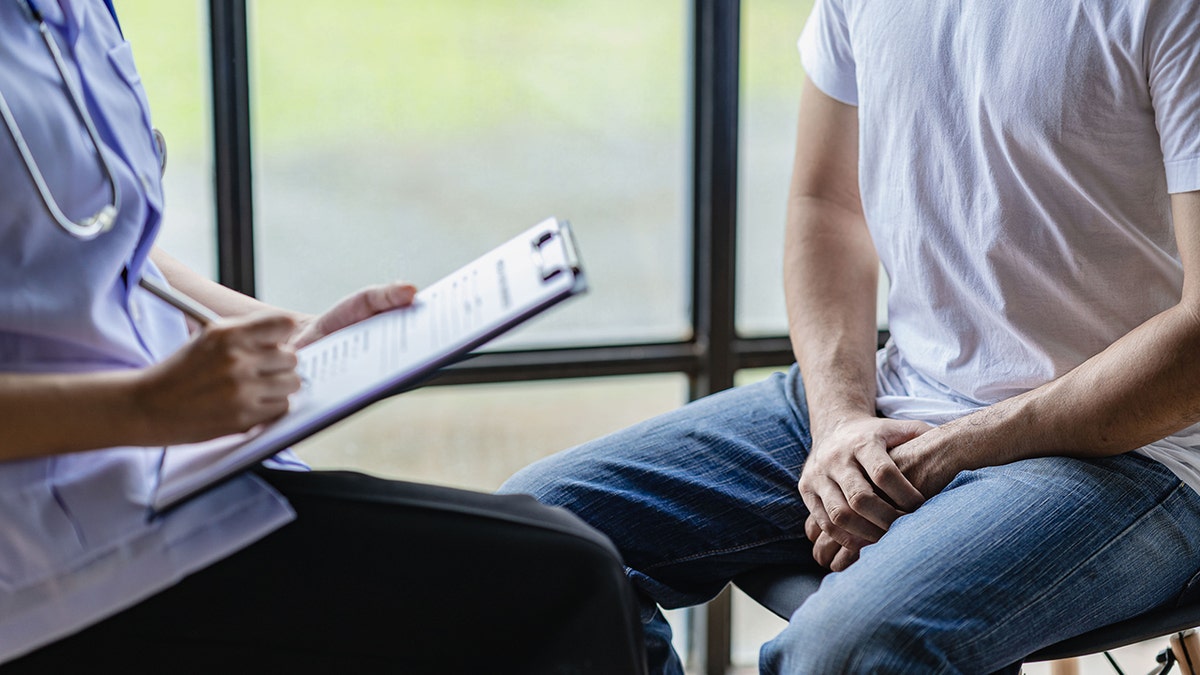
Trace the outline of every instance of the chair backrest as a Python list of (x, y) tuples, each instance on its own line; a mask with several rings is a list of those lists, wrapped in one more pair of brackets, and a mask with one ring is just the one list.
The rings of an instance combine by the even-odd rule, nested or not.
[[(1100, 652), (1188, 629), (1200, 625), (1200, 597), (1188, 604), (1161, 607), (1132, 618), (1114, 623), (1046, 647), (1028, 656), (1025, 661), (1049, 661)], [(759, 568), (734, 579), (734, 584), (760, 604), (785, 620), (818, 588), (822, 577), (792, 566), (781, 565)]]

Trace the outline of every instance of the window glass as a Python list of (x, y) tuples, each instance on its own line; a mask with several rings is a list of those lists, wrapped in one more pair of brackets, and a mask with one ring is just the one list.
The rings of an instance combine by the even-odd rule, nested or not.
[(686, 12), (684, 2), (646, 3), (633, 0), (583, 0), (542, 4), (509, 0), (381, 0), (344, 4), (259, 0), (251, 4), (257, 249), (260, 293), (266, 300), (315, 312), (362, 285), (400, 277), (426, 286), (479, 254), (552, 214), (574, 224), (592, 289), (586, 297), (555, 310), (508, 341), (526, 345), (684, 338), (688, 335), (685, 204)]
[(736, 667), (747, 668), (750, 673), (757, 672), (758, 657), (761, 646), (775, 637), (786, 627), (787, 622), (766, 609), (736, 587), (733, 586), (731, 618), (733, 630), (732, 637), (731, 662)]
[(314, 467), (361, 470), (375, 475), (489, 491), (495, 489), (515, 471), (541, 458), (682, 405), (686, 395), (686, 378), (681, 375), (651, 375), (552, 381), (436, 387), (428, 387), (393, 397), (357, 414), (297, 446), (297, 453)]
[[(737, 308), (737, 329), (744, 336), (778, 335), (788, 331), (783, 289), (782, 262), (787, 192), (797, 140), (795, 134), (797, 112), (804, 75), (796, 44), (812, 6), (812, 0), (747, 0), (742, 3), (741, 30), (741, 82), (739, 156)], [(881, 275), (877, 314), (880, 327), (886, 327), (886, 279)]]
[(741, 83), (739, 151), (737, 320), (738, 331), (745, 335), (781, 334), (787, 331), (782, 281), (782, 250), (787, 192), (795, 146), (796, 112), (804, 76), (795, 44), (811, 9), (812, 0), (748, 0), (742, 3), (741, 30)]
[(164, 179), (165, 202), (164, 221), (157, 244), (202, 274), (216, 278), (216, 248), (210, 91), (207, 2), (163, 2), (159, 0), (118, 0), (115, 4), (124, 36), (131, 42), (139, 71), (151, 107), (153, 123), (163, 132), (168, 148), (168, 164)]

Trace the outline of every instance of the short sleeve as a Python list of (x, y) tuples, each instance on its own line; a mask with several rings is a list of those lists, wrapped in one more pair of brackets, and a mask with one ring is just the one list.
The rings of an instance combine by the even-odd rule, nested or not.
[(1194, 0), (1171, 0), (1151, 3), (1147, 19), (1144, 52), (1151, 96), (1164, 159), (1168, 191), (1174, 193), (1200, 190), (1200, 4)]
[(798, 45), (802, 63), (808, 77), (818, 88), (833, 98), (849, 105), (858, 105), (856, 69), (844, 7), (839, 0), (817, 0), (799, 40)]

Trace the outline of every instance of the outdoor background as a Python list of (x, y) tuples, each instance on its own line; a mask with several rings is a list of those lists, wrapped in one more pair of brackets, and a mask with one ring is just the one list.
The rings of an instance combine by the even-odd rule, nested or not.
[[(689, 129), (688, 2), (681, 0), (367, 0), (347, 4), (312, 0), (259, 0), (250, 2), (255, 218), (259, 294), (267, 301), (315, 313), (361, 285), (399, 278), (425, 285), (550, 214), (572, 220), (593, 290), (500, 340), (499, 347), (637, 342), (689, 336)], [(685, 403), (687, 386), (679, 374), (581, 380), (426, 388), (377, 405), (296, 448), (315, 467), (357, 469), (391, 477), (492, 491), (515, 470), (539, 458)], [(737, 317), (743, 336), (785, 333), (780, 264), (785, 195), (794, 143), (795, 110), (803, 76), (795, 46), (812, 0), (743, 0)], [(216, 274), (206, 4), (200, 1), (115, 0), (126, 37), (131, 41), (157, 125), (166, 135), (169, 151), (166, 221), (160, 244), (210, 277)], [(758, 645), (784, 624), (739, 595), (734, 604), (735, 661), (748, 667), (756, 662)], [(682, 628), (688, 617), (674, 612), (671, 620)], [(742, 382), (766, 375), (744, 372)]]

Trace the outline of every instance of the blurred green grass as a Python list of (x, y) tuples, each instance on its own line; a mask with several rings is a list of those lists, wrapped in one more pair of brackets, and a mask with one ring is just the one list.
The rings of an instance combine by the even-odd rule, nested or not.
[[(576, 128), (597, 117), (639, 130), (663, 130), (679, 127), (679, 78), (685, 75), (688, 3), (648, 4), (640, 0), (367, 0), (351, 3), (319, 2), (315, 0), (259, 0), (250, 4), (253, 96), (257, 143), (268, 145), (335, 144), (348, 131), (368, 130), (372, 136), (445, 139), (520, 126), (536, 116), (535, 124)], [(173, 151), (190, 155), (203, 150), (209, 121), (206, 3), (153, 0), (116, 0), (126, 37), (132, 42), (157, 123), (169, 132)], [(748, 0), (743, 3), (743, 40), (753, 40), (755, 67), (745, 71), (744, 92), (751, 96), (794, 95), (800, 77), (794, 44), (812, 1)]]

